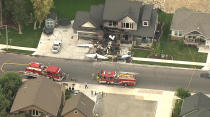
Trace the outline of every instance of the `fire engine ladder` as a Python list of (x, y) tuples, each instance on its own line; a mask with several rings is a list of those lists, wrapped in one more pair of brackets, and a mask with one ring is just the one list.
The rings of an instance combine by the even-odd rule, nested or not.
[(1, 71), (2, 73), (7, 72), (25, 72), (23, 71), (8, 71), (4, 70), (5, 66), (9, 65), (18, 66), (27, 66), (29, 64), (16, 63), (12, 63), (6, 62), (8, 63), (3, 63), (1, 66)]

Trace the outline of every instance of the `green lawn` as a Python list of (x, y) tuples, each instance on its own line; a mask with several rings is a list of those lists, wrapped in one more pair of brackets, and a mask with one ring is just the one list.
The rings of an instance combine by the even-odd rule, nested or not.
[[(29, 47), (36, 48), (39, 42), (42, 30), (40, 29), (39, 29), (35, 31), (33, 29), (33, 24), (29, 24), (31, 25), (25, 26), (23, 28), (23, 34), (21, 35), (18, 34), (18, 30), (17, 30), (10, 28), (8, 29), (8, 33), (9, 45), (20, 46), (25, 47)], [(2, 44), (6, 44), (5, 30), (0, 30), (2, 34), (0, 36), (0, 43)]]
[(30, 55), (34, 53), (34, 51), (21, 50), (13, 49), (2, 49), (7, 52), (21, 54), (25, 54)]
[(59, 18), (62, 18), (67, 17), (71, 19), (71, 20), (74, 19), (75, 15), (77, 11), (88, 11), (90, 10), (90, 6), (94, 4), (104, 4), (105, 2), (105, 0), (54, 0), (54, 6), (55, 6), (53, 10), (54, 11), (58, 14)]
[[(54, 0), (54, 6), (53, 10), (58, 14), (58, 18), (62, 18), (67, 17), (71, 19), (71, 20), (74, 19), (75, 15), (77, 11), (82, 10), (88, 11), (89, 10), (91, 5), (94, 4), (102, 4), (106, 1), (104, 0)], [(38, 42), (39, 42), (42, 30), (43, 29), (41, 29), (34, 31), (33, 28), (33, 24), (31, 24), (27, 26), (23, 26), (23, 33), (25, 34), (19, 35), (17, 30), (9, 28), (8, 31), (9, 44), (12, 45), (16, 46), (29, 47), (35, 48), (38, 46)], [(0, 44), (6, 44), (5, 30), (0, 30), (1, 33), (0, 38)]]
[(134, 53), (134, 55), (132, 56), (137, 57), (142, 57), (146, 58), (152, 53), (150, 52), (152, 51), (148, 50), (134, 49), (132, 49), (132, 53)]
[(204, 66), (187, 65), (177, 64), (166, 63), (152, 62), (139, 61), (133, 60), (132, 62), (137, 64), (141, 64), (154, 65), (163, 66), (176, 67), (187, 68), (191, 68), (200, 69)]
[(183, 42), (179, 41), (171, 41), (170, 38), (170, 28), (171, 22), (173, 15), (171, 14), (167, 14), (161, 11), (159, 13), (159, 20), (160, 22), (164, 22), (163, 33), (160, 40), (160, 49), (163, 50), (164, 53), (170, 55), (171, 57), (172, 55), (174, 60), (192, 61), (197, 62), (206, 62), (207, 54), (203, 53), (198, 53), (198, 49), (191, 47), (187, 47), (183, 45)]

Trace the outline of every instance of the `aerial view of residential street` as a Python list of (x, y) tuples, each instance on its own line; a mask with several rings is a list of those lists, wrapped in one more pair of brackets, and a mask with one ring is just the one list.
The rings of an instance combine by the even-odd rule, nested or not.
[(210, 117), (210, 0), (0, 0), (0, 117)]

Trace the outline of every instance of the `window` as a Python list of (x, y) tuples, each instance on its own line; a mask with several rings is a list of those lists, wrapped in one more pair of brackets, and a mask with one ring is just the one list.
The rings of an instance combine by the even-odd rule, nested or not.
[(131, 29), (133, 29), (133, 23), (131, 23)]
[(129, 28), (129, 23), (126, 23), (126, 28)]
[(182, 35), (182, 33), (180, 31), (179, 34), (180, 38)]
[(143, 21), (143, 26), (149, 26), (148, 21)]
[(114, 21), (113, 24), (113, 26), (116, 26), (117, 24), (118, 23)]
[(34, 116), (40, 116), (41, 115), (39, 111), (35, 110), (32, 110), (32, 111), (31, 115)]
[(47, 27), (49, 28), (53, 28), (54, 26), (54, 25), (53, 21), (47, 21)]
[(174, 35), (177, 36), (178, 34), (178, 32), (176, 30)]
[(78, 114), (78, 110), (74, 110), (74, 114)]
[(109, 21), (109, 26), (112, 26), (112, 21)]
[(126, 23), (123, 23), (123, 28), (126, 28)]

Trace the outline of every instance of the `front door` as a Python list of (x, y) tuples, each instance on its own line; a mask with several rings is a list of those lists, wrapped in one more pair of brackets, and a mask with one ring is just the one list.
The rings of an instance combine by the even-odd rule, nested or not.
[(124, 35), (124, 40), (127, 41), (128, 41), (128, 35)]

